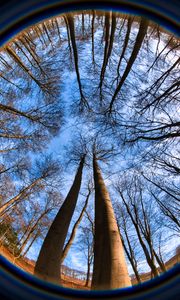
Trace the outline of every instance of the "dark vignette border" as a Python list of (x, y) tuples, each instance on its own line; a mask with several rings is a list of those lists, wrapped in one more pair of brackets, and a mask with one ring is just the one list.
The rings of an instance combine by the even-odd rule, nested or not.
[[(133, 13), (139, 15), (143, 15), (157, 22), (168, 30), (173, 32), (177, 36), (179, 36), (179, 24), (180, 14), (178, 9), (179, 0), (172, 0), (168, 1), (164, 0), (99, 0), (50, 0), (21, 0), (17, 1), (13, 0), (1, 1), (0, 8), (0, 47), (16, 34), (28, 26), (48, 17), (69, 11), (75, 11), (84, 9), (109, 9), (129, 13)], [(107, 300), (114, 299), (129, 300), (127, 299), (156, 300), (175, 300), (180, 298), (178, 287), (180, 282), (179, 276), (180, 266), (178, 265), (173, 268), (159, 277), (145, 283), (128, 288), (117, 290), (100, 292), (96, 291), (82, 291), (69, 289), (54, 285), (50, 283), (46, 283), (19, 269), (13, 265), (0, 255), (0, 298), (3, 300), (12, 300), (16, 299), (20, 300), (31, 299), (35, 300), (44, 299), (72, 299), (76, 300), (81, 299), (102, 299)]]

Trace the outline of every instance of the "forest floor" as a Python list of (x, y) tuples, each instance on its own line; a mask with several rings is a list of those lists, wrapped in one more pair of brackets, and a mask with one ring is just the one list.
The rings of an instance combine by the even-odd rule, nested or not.
[[(25, 259), (18, 257), (20, 258), (15, 258), (13, 254), (5, 247), (1, 245), (0, 248), (0, 255), (4, 256), (7, 260), (11, 262), (24, 271), (28, 273), (33, 274), (34, 272), (35, 262), (26, 258)], [(85, 280), (83, 280), (69, 276), (62, 274), (61, 279), (61, 285), (68, 288), (71, 288), (83, 290), (90, 290), (90, 286), (88, 287), (85, 286)], [(165, 265), (166, 265), (167, 270), (171, 268), (178, 263), (180, 263), (180, 253), (177, 253), (177, 254), (167, 261)], [(141, 274), (141, 279), (142, 281), (146, 281), (150, 279), (150, 272)], [(132, 285), (137, 284), (136, 280), (134, 276), (131, 276), (131, 279)]]
[[(30, 259), (17, 258), (15, 259), (14, 255), (6, 248), (3, 246), (1, 246), (0, 249), (0, 254), (3, 256), (9, 261), (24, 271), (28, 273), (33, 274), (34, 272), (34, 268), (35, 264), (34, 261), (28, 260)], [(88, 290), (91, 288), (89, 287), (85, 287), (85, 280), (82, 280), (65, 275), (62, 275), (61, 281), (61, 285), (65, 287), (79, 289)]]

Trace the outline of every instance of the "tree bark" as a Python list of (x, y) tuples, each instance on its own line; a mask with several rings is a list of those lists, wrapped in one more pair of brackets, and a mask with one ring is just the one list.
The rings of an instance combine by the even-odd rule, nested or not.
[(96, 160), (96, 156), (94, 154), (93, 163), (94, 176), (95, 188), (95, 232), (94, 255), (94, 264), (93, 269), (92, 288), (93, 290), (102, 289), (111, 289), (125, 287), (131, 285), (131, 281), (129, 277), (122, 244), (118, 228), (113, 209), (109, 194), (104, 183), (101, 173)]
[(77, 229), (82, 219), (83, 215), (88, 203), (88, 201), (91, 191), (89, 191), (87, 196), (86, 199), (84, 206), (77, 220), (74, 225), (69, 239), (63, 250), (62, 256), (61, 259), (61, 264), (62, 264), (66, 257), (70, 248), (71, 247), (75, 237)]
[(85, 157), (83, 157), (80, 162), (74, 181), (70, 190), (63, 204), (55, 218), (46, 236), (40, 251), (36, 264), (34, 272), (35, 275), (47, 281), (51, 281), (55, 283), (60, 283), (60, 276), (61, 272), (60, 269), (60, 265), (63, 249), (64, 244), (72, 217), (76, 204), (81, 184), (83, 166)]

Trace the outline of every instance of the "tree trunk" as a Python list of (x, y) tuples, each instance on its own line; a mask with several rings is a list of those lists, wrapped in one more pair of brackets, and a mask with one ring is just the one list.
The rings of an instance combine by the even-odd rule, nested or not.
[(88, 287), (89, 283), (90, 273), (90, 265), (89, 258), (88, 256), (87, 270), (87, 274), (85, 286)]
[(33, 244), (40, 234), (40, 232), (37, 232), (32, 239), (30, 243), (22, 255), (23, 259), (25, 257)]
[(123, 240), (121, 236), (122, 243), (127, 256), (131, 265), (135, 275), (138, 283), (141, 283), (141, 281), (139, 273), (137, 269), (137, 265), (135, 261), (135, 257), (131, 255), (132, 250), (129, 249), (129, 251), (125, 244), (124, 240)]
[(131, 281), (129, 277), (122, 244), (117, 224), (114, 213), (109, 194), (106, 188), (102, 177), (101, 172), (98, 166), (95, 155), (94, 154), (93, 161), (94, 178), (95, 186), (95, 232), (94, 255), (94, 264), (93, 269), (92, 288), (93, 290), (106, 289), (111, 289), (125, 287), (131, 285)]
[(79, 168), (78, 169), (72, 186), (64, 202), (54, 220), (46, 236), (40, 251), (36, 264), (34, 272), (35, 275), (47, 281), (51, 281), (55, 283), (60, 283), (60, 263), (62, 255), (64, 243), (67, 235), (68, 230), (76, 204), (81, 184), (83, 166), (85, 157), (83, 157), (80, 162)]
[(42, 23), (43, 28), (48, 39), (51, 45), (53, 50), (54, 50), (54, 47), (50, 36), (47, 28), (45, 23)]
[(72, 14), (71, 15), (70, 13), (66, 15), (66, 17), (68, 24), (69, 30), (71, 41), (73, 51), (74, 59), (75, 68), (79, 90), (81, 98), (81, 104), (85, 104), (86, 101), (82, 90), (82, 86), (80, 76), (78, 62), (78, 53), (77, 49), (75, 36), (74, 21)]
[(31, 189), (42, 179), (40, 178), (37, 179), (25, 188), (20, 191), (19, 194), (14, 197), (8, 201), (0, 207), (0, 215), (3, 216), (3, 215), (7, 209), (8, 208), (14, 204), (16, 202), (17, 202), (23, 198), (23, 199), (29, 194)]
[(110, 12), (106, 12), (105, 17), (105, 40), (104, 55), (103, 62), (101, 70), (100, 79), (99, 87), (100, 91), (100, 97), (102, 101), (102, 88), (105, 72), (107, 64), (107, 57), (109, 45), (109, 39), (110, 23)]
[(91, 28), (92, 42), (92, 60), (94, 67), (95, 65), (95, 61), (94, 46), (94, 26), (95, 16), (95, 12), (96, 11), (92, 10), (92, 21)]
[(125, 51), (126, 51), (129, 40), (130, 33), (133, 20), (133, 19), (130, 15), (128, 18), (127, 28), (126, 35), (124, 41), (123, 47), (122, 49), (122, 53), (121, 53), (117, 69), (118, 78), (120, 75), (120, 70), (121, 62), (124, 57)]
[(155, 265), (152, 259), (151, 258), (150, 254), (146, 245), (144, 242), (140, 231), (138, 217), (136, 213), (134, 219), (132, 212), (130, 208), (126, 202), (122, 193), (122, 192), (119, 191), (122, 200), (125, 205), (127, 212), (129, 215), (134, 226), (140, 243), (143, 250), (148, 264), (151, 270), (155, 277), (159, 275)]
[(72, 230), (71, 235), (68, 241), (63, 250), (63, 251), (61, 259), (61, 264), (62, 264), (66, 257), (70, 248), (71, 247), (75, 237), (77, 229), (82, 219), (83, 215), (88, 203), (88, 201), (91, 191), (89, 191), (87, 196), (86, 199), (85, 204), (79, 216), (79, 217), (75, 223)]
[(84, 19), (84, 12), (82, 12), (82, 38), (84, 39), (85, 28)]
[(108, 62), (108, 61), (111, 55), (113, 47), (114, 39), (115, 32), (116, 28), (116, 13), (114, 12), (112, 12), (112, 18), (111, 31), (109, 43), (109, 46), (107, 56), (107, 64)]
[(39, 223), (44, 216), (49, 213), (51, 209), (47, 209), (49, 210), (44, 211), (38, 218), (32, 226), (31, 226), (29, 231), (26, 237), (22, 243), (20, 248), (19, 250), (19, 254), (21, 254), (25, 248), (25, 246), (26, 246), (28, 242), (31, 238)]
[(162, 262), (155, 250), (153, 248), (153, 252), (156, 259), (162, 271), (162, 272), (166, 272), (167, 270), (165, 265), (163, 261)]
[(148, 25), (148, 20), (142, 17), (140, 24), (139, 29), (134, 46), (130, 57), (124, 72), (120, 81), (115, 91), (109, 106), (109, 112), (111, 113), (113, 105), (114, 102), (117, 96), (121, 89), (121, 88), (125, 81), (128, 75), (131, 70), (132, 66), (134, 63), (140, 50), (145, 36), (147, 31)]
[(35, 81), (38, 86), (43, 90), (44, 88), (43, 84), (36, 78), (34, 76), (28, 67), (26, 67), (22, 60), (20, 58), (15, 52), (13, 49), (8, 46), (5, 47), (7, 48), (5, 48), (7, 52), (20, 67), (22, 69), (23, 69), (26, 74), (29, 75), (30, 78)]
[(32, 115), (22, 111), (20, 111), (17, 109), (13, 107), (7, 105), (1, 104), (0, 105), (0, 110), (3, 110), (4, 111), (12, 114), (21, 116), (26, 118), (34, 122), (37, 122), (38, 121), (38, 117)]

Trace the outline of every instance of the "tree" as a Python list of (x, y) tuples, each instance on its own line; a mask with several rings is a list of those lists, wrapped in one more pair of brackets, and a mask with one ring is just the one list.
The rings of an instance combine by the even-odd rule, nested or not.
[(7, 213), (8, 210), (14, 209), (14, 206), (18, 203), (24, 200), (30, 195), (31, 195), (36, 187), (39, 191), (40, 190), (44, 189), (48, 184), (48, 180), (51, 187), (52, 180), (55, 181), (55, 177), (57, 177), (57, 174), (60, 170), (60, 166), (57, 161), (55, 161), (49, 156), (48, 158), (48, 156), (43, 159), (42, 159), (40, 163), (36, 161), (36, 167), (34, 167), (34, 171), (32, 168), (32, 179), (30, 183), (26, 186), (20, 189), (20, 190), (17, 195), (16, 195), (6, 202), (0, 206), (0, 215), (2, 216)]
[(87, 288), (90, 284), (91, 274), (91, 266), (93, 262), (94, 252), (94, 232), (92, 232), (92, 227), (90, 222), (88, 222), (88, 224), (80, 226), (80, 232), (78, 240), (78, 247), (85, 257), (87, 262), (87, 272), (85, 286), (87, 286)]
[(82, 87), (80, 76), (78, 64), (78, 53), (76, 43), (75, 35), (74, 22), (72, 14), (68, 13), (66, 16), (67, 21), (69, 29), (69, 30), (71, 41), (73, 51), (74, 59), (75, 68), (77, 77), (78, 84), (79, 88), (80, 96), (80, 105), (83, 109), (84, 106), (88, 106), (88, 103), (85, 97), (83, 92)]
[(134, 236), (132, 233), (131, 225), (128, 214), (127, 213), (123, 206), (118, 203), (116, 205), (116, 211), (117, 221), (119, 229), (119, 232), (121, 229), (121, 239), (125, 252), (134, 272), (135, 275), (138, 283), (141, 283), (141, 278), (138, 269), (138, 260), (136, 246), (134, 245), (137, 245), (137, 240), (134, 240)]
[(145, 36), (147, 31), (148, 25), (148, 20), (143, 17), (142, 17), (140, 22), (139, 29), (134, 46), (133, 50), (130, 57), (126, 67), (119, 83), (118, 84), (111, 101), (109, 107), (109, 113), (111, 113), (112, 112), (113, 104), (120, 90), (126, 79), (139, 52)]
[[(155, 230), (155, 226), (152, 226), (152, 222), (151, 220), (152, 216), (152, 211), (151, 206), (149, 200), (147, 206), (143, 202), (143, 195), (142, 188), (138, 184), (138, 180), (136, 177), (134, 181), (131, 182), (131, 187), (132, 185), (130, 192), (128, 189), (128, 183), (126, 180), (126, 196), (120, 184), (117, 188), (119, 194), (126, 210), (129, 215), (132, 222), (136, 231), (138, 238), (145, 255), (148, 264), (152, 272), (153, 276), (157, 276), (159, 273), (155, 264), (155, 254), (153, 236), (153, 231)], [(148, 207), (149, 204), (149, 209)]]
[(62, 255), (63, 249), (64, 244), (70, 223), (76, 204), (81, 184), (82, 173), (85, 157), (86, 156), (82, 156), (75, 178), (71, 188), (64, 202), (54, 220), (46, 236), (40, 251), (36, 264), (34, 274), (39, 277), (45, 280), (54, 282), (59, 284), (60, 278), (60, 263)]
[(109, 195), (104, 183), (99, 166), (98, 167), (96, 155), (94, 152), (93, 157), (93, 169), (94, 173), (95, 195), (95, 230), (94, 253), (94, 264), (93, 268), (92, 289), (107, 289), (118, 288), (127, 286), (131, 285), (131, 282), (128, 273), (124, 255), (123, 248), (118, 228), (113, 209)]
[(70, 237), (67, 242), (63, 250), (63, 252), (61, 258), (61, 264), (62, 264), (66, 257), (68, 253), (71, 246), (72, 246), (75, 236), (76, 236), (76, 232), (78, 228), (79, 224), (80, 224), (83, 217), (85, 211), (88, 204), (88, 202), (90, 195), (92, 191), (91, 192), (90, 184), (88, 187), (88, 193), (86, 197), (86, 200), (83, 207), (81, 212), (79, 216), (72, 229)]

